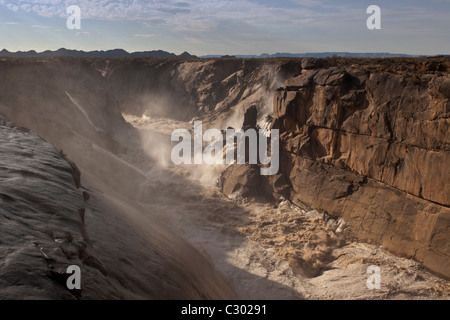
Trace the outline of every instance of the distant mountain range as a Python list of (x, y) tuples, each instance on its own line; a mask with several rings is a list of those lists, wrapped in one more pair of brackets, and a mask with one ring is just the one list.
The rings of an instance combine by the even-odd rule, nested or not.
[(63, 48), (54, 51), (49, 50), (41, 52), (37, 52), (33, 50), (27, 51), (10, 52), (4, 48), (0, 53), (0, 57), (25, 58), (37, 58), (60, 57), (69, 57), (92, 58), (143, 58), (152, 57), (157, 58), (174, 57), (197, 58), (197, 57), (186, 52), (179, 55), (161, 50), (137, 52), (130, 53), (122, 49), (118, 49), (103, 51), (85, 51), (71, 50)]
[(325, 58), (332, 57), (355, 58), (382, 58), (405, 57), (426, 57), (424, 56), (402, 54), (380, 53), (362, 53), (340, 52), (318, 52), (316, 53), (283, 53), (269, 54), (265, 53), (260, 55), (235, 55), (231, 56), (213, 55), (201, 56), (201, 58), (217, 58), (222, 57), (247, 58)]
[[(130, 53), (122, 49), (116, 49), (104, 51), (81, 51), (62, 48), (55, 51), (48, 50), (41, 52), (37, 52), (33, 50), (27, 51), (10, 52), (4, 48), (0, 53), (0, 57), (23, 58), (38, 58), (61, 57), (99, 58), (160, 58), (173, 57), (196, 58), (198, 57), (185, 52), (180, 55), (161, 50), (134, 52)], [(269, 54), (265, 53), (260, 55), (207, 55), (199, 57), (201, 58), (282, 58), (280, 57), (289, 58), (322, 58), (333, 57), (356, 58), (381, 58), (404, 57), (425, 57), (423, 56), (419, 56), (403, 54), (379, 53), (361, 53), (339, 52), (319, 52), (317, 53), (283, 53)]]

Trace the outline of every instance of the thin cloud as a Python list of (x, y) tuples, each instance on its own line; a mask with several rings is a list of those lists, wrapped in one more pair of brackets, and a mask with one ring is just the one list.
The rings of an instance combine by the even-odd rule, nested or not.
[(151, 38), (156, 36), (159, 34), (134, 34), (133, 37), (142, 38)]
[[(138, 0), (131, 1), (123, 0), (118, 0), (114, 1), (106, 0), (77, 0), (76, 5), (80, 7), (82, 18), (99, 19), (124, 20), (133, 20), (148, 21), (152, 19), (165, 19), (183, 16), (193, 18), (204, 17), (215, 18), (241, 18), (245, 19), (260, 18), (270, 18), (274, 13), (274, 9), (278, 9), (275, 1), (270, 7), (253, 1), (247, 0), (214, 1), (208, 0), (189, 1), (157, 0), (152, 1)], [(32, 12), (45, 17), (56, 17), (67, 18), (66, 8), (73, 4), (73, 0), (18, 0), (14, 1), (2, 1), (0, 3), (12, 10), (17, 11)], [(290, 17), (292, 10), (284, 8), (281, 13)]]

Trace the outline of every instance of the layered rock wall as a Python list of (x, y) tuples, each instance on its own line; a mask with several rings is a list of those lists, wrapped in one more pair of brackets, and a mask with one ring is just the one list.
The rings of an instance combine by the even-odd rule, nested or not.
[(291, 197), (293, 201), (326, 211), (331, 215), (344, 217), (350, 227), (352, 234), (362, 240), (377, 243), (400, 255), (416, 259), (435, 272), (450, 277), (450, 118), (450, 76), (446, 74), (424, 74), (414, 78), (403, 75), (365, 70), (357, 67), (310, 68), (302, 70), (301, 74), (286, 81), (283, 88), (278, 89), (274, 98), (275, 128), (280, 128), (282, 152), (281, 169), (292, 185)]

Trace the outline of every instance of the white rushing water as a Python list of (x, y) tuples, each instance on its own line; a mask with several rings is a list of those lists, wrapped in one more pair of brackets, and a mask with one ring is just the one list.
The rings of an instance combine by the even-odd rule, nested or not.
[(83, 115), (91, 126), (98, 132), (105, 132), (104, 130), (99, 128), (96, 126), (95, 126), (85, 109), (78, 103), (76, 99), (75, 99), (66, 91), (65, 93), (69, 98), (71, 101)]

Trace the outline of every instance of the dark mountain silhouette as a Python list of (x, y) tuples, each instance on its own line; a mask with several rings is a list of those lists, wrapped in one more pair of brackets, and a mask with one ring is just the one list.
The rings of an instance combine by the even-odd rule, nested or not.
[[(178, 56), (176, 54), (161, 50), (137, 52), (130, 53), (122, 49), (116, 49), (104, 51), (88, 51), (90, 52), (62, 48), (55, 51), (47, 50), (39, 53), (33, 50), (27, 51), (10, 52), (4, 48), (0, 53), (0, 57), (25, 58), (37, 58), (60, 57), (69, 57), (92, 58), (140, 58), (153, 57), (157, 58), (176, 57)], [(180, 55), (180, 57), (191, 58), (195, 58), (197, 57), (188, 53), (189, 52), (185, 52)]]
[[(62, 48), (55, 51), (48, 50), (41, 52), (36, 52), (35, 50), (11, 52), (5, 49), (0, 52), (0, 57), (23, 58), (37, 58), (60, 57), (100, 58), (147, 58), (151, 57), (156, 58), (179, 57), (186, 58), (199, 58), (185, 51), (179, 55), (161, 50), (157, 50), (137, 52), (128, 52), (122, 49), (87, 51), (74, 50)], [(278, 53), (272, 54), (264, 53), (260, 55), (207, 55), (199, 57), (201, 58), (286, 58), (327, 58), (332, 57), (355, 58), (382, 58), (405, 57), (420, 57), (416, 55), (384, 53), (362, 53), (340, 52), (318, 52), (316, 53)]]

